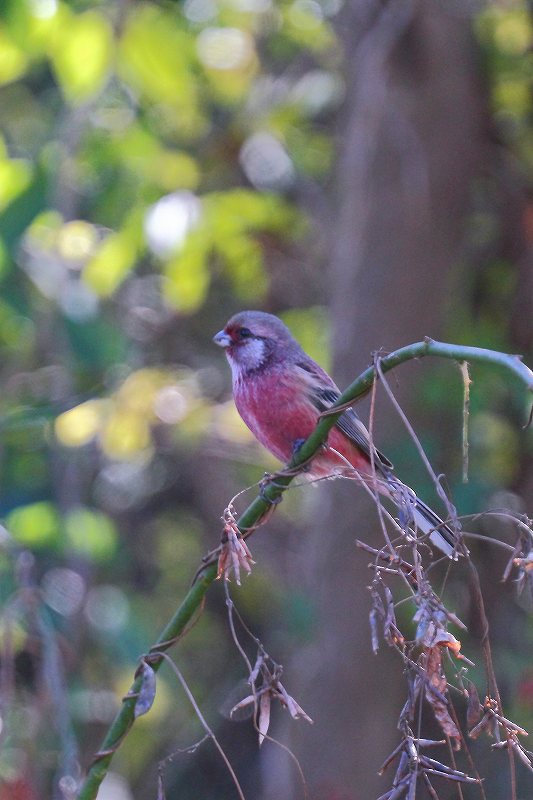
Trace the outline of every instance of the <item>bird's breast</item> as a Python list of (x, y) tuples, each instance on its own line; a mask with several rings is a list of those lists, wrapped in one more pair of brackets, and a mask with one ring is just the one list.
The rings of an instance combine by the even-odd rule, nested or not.
[[(307, 439), (316, 426), (320, 413), (310, 397), (308, 387), (298, 379), (298, 373), (274, 371), (267, 371), (250, 375), (238, 375), (234, 381), (234, 396), (236, 407), (247, 426), (262, 445), (285, 464), (291, 459), (297, 442)], [(368, 472), (369, 466), (367, 456), (337, 428), (333, 428), (328, 437), (328, 443), (333, 450), (318, 453), (313, 462), (309, 476), (314, 477), (330, 475), (351, 465), (361, 472)]]
[(319, 413), (291, 375), (269, 370), (261, 374), (238, 376), (234, 383), (234, 397), (236, 406), (245, 423), (260, 442), (281, 461), (286, 462), (292, 457), (294, 444), (297, 440), (306, 438), (315, 427)]

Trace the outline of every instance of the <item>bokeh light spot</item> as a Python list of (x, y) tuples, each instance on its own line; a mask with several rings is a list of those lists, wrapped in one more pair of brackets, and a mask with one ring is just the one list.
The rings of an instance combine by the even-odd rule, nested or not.
[(87, 257), (90, 256), (98, 241), (98, 236), (94, 226), (82, 220), (74, 220), (64, 224), (57, 233), (57, 247), (59, 255), (68, 261), (71, 268), (79, 268)]
[(295, 171), (291, 160), (280, 141), (270, 133), (260, 132), (249, 137), (242, 146), (239, 157), (240, 162), (250, 182), (259, 189), (266, 190), (276, 189), (281, 190), (286, 188), (294, 181)]
[(255, 54), (253, 39), (247, 32), (236, 28), (207, 28), (199, 34), (197, 42), (198, 56), (207, 68), (219, 70), (234, 70), (243, 69), (251, 63)]
[(92, 400), (81, 404), (69, 410), (58, 416), (55, 422), (55, 434), (60, 443), (69, 447), (77, 447), (82, 446), (90, 442), (98, 432), (101, 422), (103, 401)]
[(168, 386), (162, 388), (156, 395), (154, 402), (154, 410), (158, 418), (162, 421), (168, 424), (176, 423), (183, 418), (187, 411), (188, 405), (186, 399), (181, 391), (176, 386)]
[(201, 217), (201, 201), (192, 193), (187, 191), (171, 193), (163, 197), (148, 209), (145, 217), (144, 230), (149, 247), (156, 254), (163, 257), (169, 255), (183, 245), (190, 230), (197, 225)]
[(80, 608), (82, 604), (85, 590), (85, 582), (82, 576), (73, 570), (68, 568), (54, 568), (47, 571), (43, 577), (42, 582), (43, 597), (48, 606), (61, 615), (68, 617), (74, 615)]
[(58, 8), (58, 4), (57, 0), (30, 0), (30, 6), (32, 15), (39, 19), (51, 19), (57, 12)]
[(101, 512), (82, 507), (78, 507), (67, 514), (65, 518), (65, 532), (70, 546), (78, 553), (88, 557), (94, 561), (103, 561), (107, 559), (115, 552), (117, 545), (117, 534), (111, 519)]
[(127, 623), (129, 616), (129, 603), (125, 594), (118, 587), (111, 585), (103, 585), (92, 588), (88, 593), (84, 609), (85, 617), (93, 627), (104, 633), (114, 633), (120, 631)]
[(19, 543), (32, 547), (43, 547), (52, 545), (58, 540), (60, 525), (59, 518), (55, 506), (49, 502), (43, 501), (16, 508), (7, 515), (6, 522), (6, 527), (12, 535)]
[(205, 23), (210, 21), (216, 17), (217, 13), (217, 4), (212, 0), (186, 0), (183, 8), (185, 17), (190, 21), (194, 23)]

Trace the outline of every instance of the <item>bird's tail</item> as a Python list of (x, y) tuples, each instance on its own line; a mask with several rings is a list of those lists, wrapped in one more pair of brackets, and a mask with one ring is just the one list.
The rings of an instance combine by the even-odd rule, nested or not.
[(426, 534), (434, 545), (446, 555), (454, 560), (458, 558), (458, 541), (457, 536), (449, 525), (442, 520), (430, 507), (417, 497), (413, 490), (394, 478), (388, 482), (389, 495), (399, 510), (400, 524), (418, 529), (422, 534)]

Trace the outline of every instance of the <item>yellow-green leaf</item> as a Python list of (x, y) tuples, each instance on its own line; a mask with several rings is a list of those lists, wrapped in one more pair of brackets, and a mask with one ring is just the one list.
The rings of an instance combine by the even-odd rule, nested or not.
[(43, 501), (16, 508), (7, 515), (6, 522), (7, 529), (19, 543), (30, 547), (47, 546), (54, 543), (59, 538), (59, 518), (54, 505), (48, 502)]
[(73, 550), (96, 561), (102, 561), (110, 557), (115, 551), (117, 544), (117, 533), (111, 520), (103, 513), (82, 507), (78, 507), (68, 513), (65, 519), (65, 531), (68, 542)]
[(200, 231), (199, 235), (189, 235), (184, 248), (166, 264), (165, 271), (167, 280), (164, 285), (165, 298), (171, 305), (184, 312), (193, 312), (201, 305), (206, 295), (209, 286), (210, 276), (207, 263), (207, 255), (206, 248), (202, 241), (202, 235)]
[(0, 210), (4, 209), (9, 203), (25, 190), (29, 183), (31, 178), (31, 166), (25, 160), (19, 159), (6, 159), (0, 161)]
[(0, 84), (5, 84), (17, 79), (25, 72), (28, 62), (27, 56), (12, 40), (8, 35), (4, 28), (0, 26)]
[(190, 38), (176, 26), (174, 17), (153, 6), (135, 7), (128, 19), (120, 45), (119, 58), (119, 71), (139, 91), (153, 101), (164, 102), (177, 107), (186, 108), (196, 105), (196, 83), (191, 71), (191, 45)]
[(68, 100), (74, 104), (84, 102), (99, 91), (106, 80), (111, 65), (113, 44), (113, 36), (111, 26), (105, 16), (94, 10), (72, 17), (68, 26), (62, 27), (54, 39), (51, 55), (52, 66), (62, 90)]
[(97, 294), (105, 297), (111, 295), (118, 287), (130, 272), (134, 265), (136, 257), (136, 249), (130, 237), (124, 232), (118, 232), (109, 234), (96, 253), (87, 263), (83, 272), (83, 279), (92, 290)]

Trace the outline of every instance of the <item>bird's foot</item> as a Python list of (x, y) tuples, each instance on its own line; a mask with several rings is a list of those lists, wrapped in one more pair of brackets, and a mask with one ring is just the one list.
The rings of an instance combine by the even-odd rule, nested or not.
[[(299, 438), (293, 441), (292, 448), (292, 457), (293, 459), (298, 456), (299, 453), (306, 440), (305, 438)], [(313, 456), (309, 458), (301, 464), (294, 468), (296, 473), (309, 471), (310, 466)]]
[(305, 442), (306, 440), (303, 438), (298, 438), (293, 442), (292, 447), (292, 454), (294, 458), (298, 453)]

